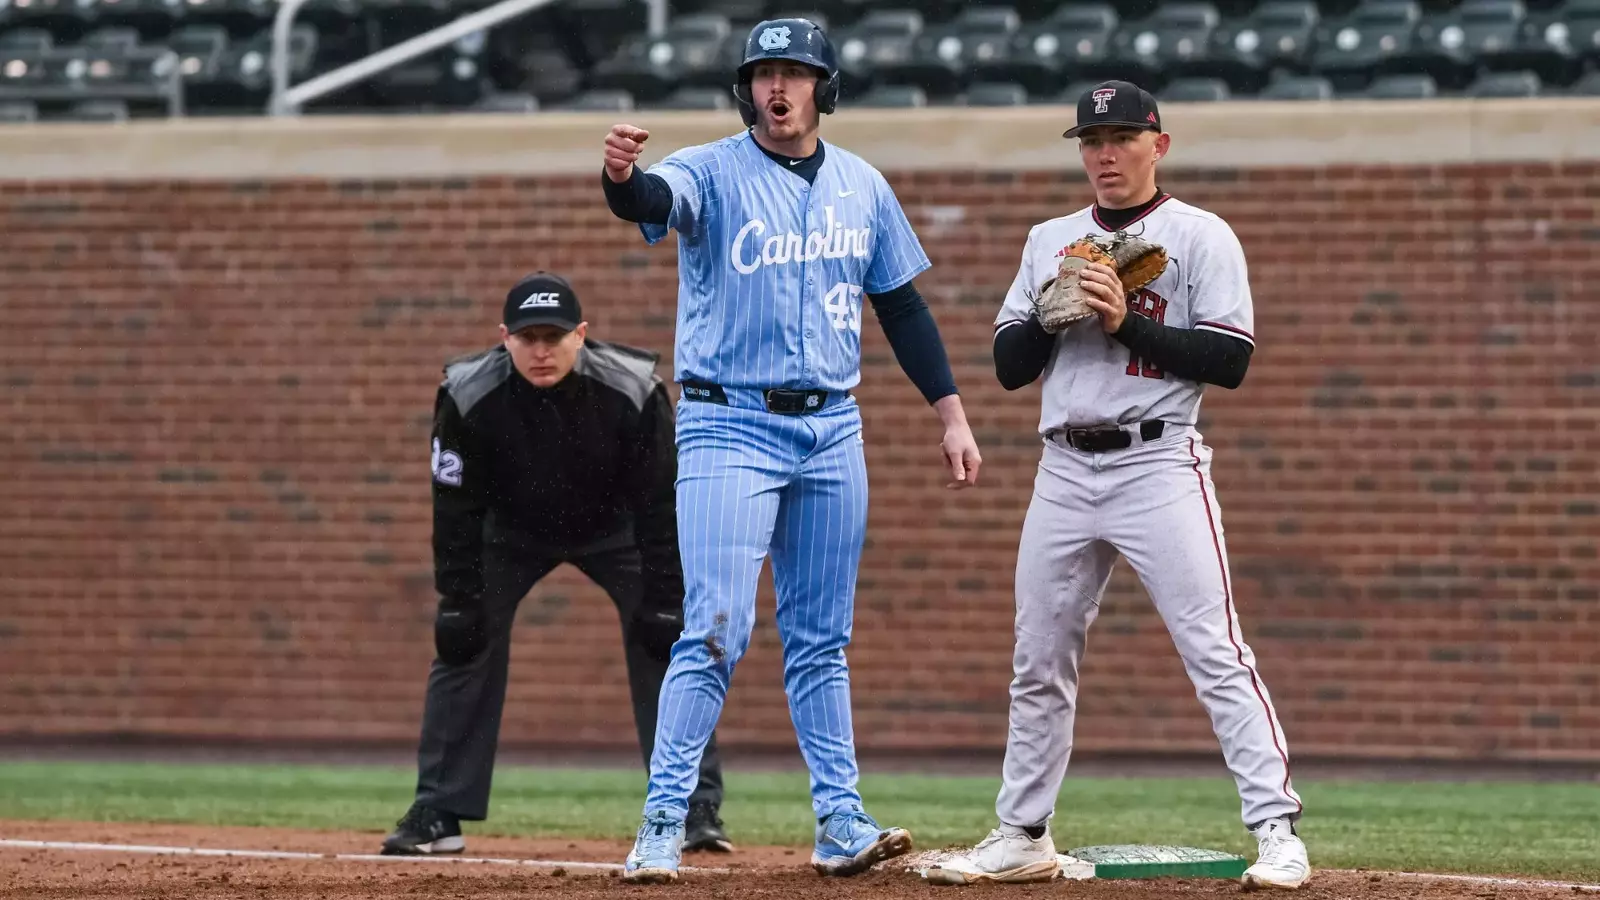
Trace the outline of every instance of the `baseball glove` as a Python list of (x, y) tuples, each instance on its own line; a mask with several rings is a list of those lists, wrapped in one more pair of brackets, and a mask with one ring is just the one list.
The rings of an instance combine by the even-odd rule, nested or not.
[(1048, 333), (1056, 334), (1075, 322), (1095, 316), (1096, 312), (1086, 302), (1088, 295), (1080, 285), (1079, 271), (1090, 262), (1105, 265), (1118, 272), (1125, 294), (1137, 291), (1157, 278), (1168, 264), (1168, 255), (1163, 247), (1120, 231), (1109, 235), (1089, 234), (1064, 248), (1057, 274), (1043, 285), (1034, 307), (1041, 324)]

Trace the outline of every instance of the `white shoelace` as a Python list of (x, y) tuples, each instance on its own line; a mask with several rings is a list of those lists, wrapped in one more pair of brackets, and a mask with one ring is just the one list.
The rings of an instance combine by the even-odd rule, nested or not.
[(1288, 861), (1292, 852), (1293, 842), (1288, 836), (1269, 834), (1259, 840), (1260, 850), (1259, 861), (1269, 866), (1282, 866)]

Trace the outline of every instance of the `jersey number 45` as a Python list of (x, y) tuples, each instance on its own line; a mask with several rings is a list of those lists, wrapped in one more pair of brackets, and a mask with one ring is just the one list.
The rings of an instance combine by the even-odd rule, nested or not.
[(833, 326), (838, 330), (849, 330), (859, 335), (861, 326), (861, 305), (860, 298), (863, 290), (862, 286), (840, 282), (828, 291), (823, 299), (825, 309), (832, 318)]

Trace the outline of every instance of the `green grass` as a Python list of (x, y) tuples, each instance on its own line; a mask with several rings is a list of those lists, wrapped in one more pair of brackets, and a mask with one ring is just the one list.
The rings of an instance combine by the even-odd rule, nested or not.
[[(1600, 882), (1600, 785), (1535, 783), (1380, 783), (1314, 781), (1297, 784), (1309, 810), (1301, 828), (1318, 867), (1396, 869), (1528, 876)], [(410, 801), (415, 773), (408, 768), (27, 762), (0, 764), (0, 818), (165, 822), (348, 830), (372, 833), (386, 831)], [(1253, 843), (1239, 823), (1239, 803), (1229, 778), (1069, 779), (1061, 795), (1055, 829), (1060, 848), (1107, 843), (1173, 843), (1253, 854)], [(468, 833), (585, 838), (627, 838), (636, 826), (645, 783), (641, 771), (503, 768), (497, 774), (489, 822), (470, 824)], [(997, 778), (869, 775), (861, 783), (870, 810), (879, 820), (909, 827), (923, 848), (966, 843), (981, 837), (992, 824)], [(723, 814), (737, 842), (806, 845), (812, 836), (805, 774), (729, 773)]]

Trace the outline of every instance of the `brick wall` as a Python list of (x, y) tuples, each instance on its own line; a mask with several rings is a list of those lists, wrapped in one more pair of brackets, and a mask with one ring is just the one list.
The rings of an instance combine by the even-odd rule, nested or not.
[[(117, 732), (164, 737), (413, 741), (431, 645), (427, 416), (442, 359), (492, 340), (498, 298), (517, 275), (539, 266), (568, 273), (586, 298), (597, 335), (669, 351), (675, 286), (672, 246), (645, 248), (631, 227), (609, 218), (590, 172), (577, 176), (434, 179), (0, 183), (0, 334), (0, 734), (68, 736)], [(1242, 617), (1297, 754), (1600, 760), (1600, 477), (1597, 473), (1600, 165), (1527, 163), (1478, 166), (1191, 170), (1166, 177), (1165, 187), (1230, 219), (1249, 254), (1261, 345), (1242, 390), (1209, 392), (1204, 407)], [(979, 492), (943, 492), (935, 422), (868, 321), (863, 397), (874, 491), (852, 658), (859, 743), (883, 750), (998, 749), (1005, 733), (1014, 550), (1036, 459), (1037, 387), (1007, 395), (990, 374), (989, 326), (1031, 224), (1089, 201), (1083, 180), (1054, 172), (895, 171), (886, 165), (936, 265), (921, 281), (947, 341), (986, 462)], [(632, 745), (615, 613), (600, 591), (563, 569), (527, 597), (517, 621), (507, 742)], [(1124, 566), (1091, 637), (1078, 723), (1082, 750), (1214, 750), (1216, 744), (1160, 621)], [(722, 732), (724, 742), (793, 750), (766, 577), (756, 639), (737, 675)]]

